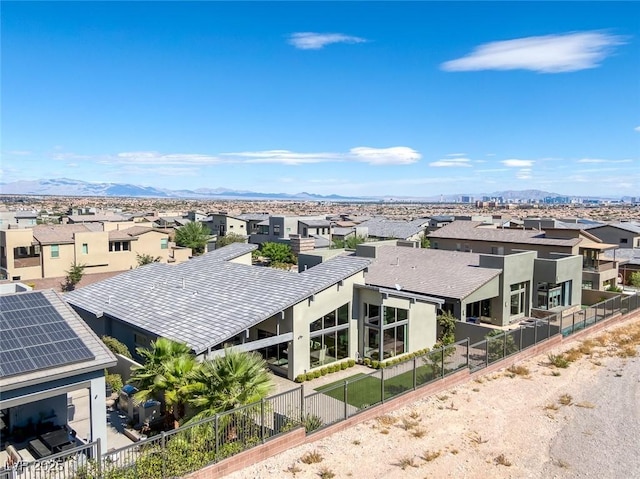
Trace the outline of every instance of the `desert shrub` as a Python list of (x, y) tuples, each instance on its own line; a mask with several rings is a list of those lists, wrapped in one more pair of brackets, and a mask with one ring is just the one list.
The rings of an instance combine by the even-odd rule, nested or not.
[(371, 366), (375, 369), (379, 369), (380, 367), (380, 362), (375, 360), (374, 359), (371, 363)]
[(350, 367), (354, 367), (356, 363), (355, 359), (349, 359), (348, 362), (348, 366)]
[(305, 374), (300, 374), (295, 378), (295, 382), (300, 383), (304, 382), (307, 379)]
[(342, 362), (340, 365), (340, 369), (343, 370), (347, 369), (349, 366), (348, 362)]
[(554, 366), (560, 368), (567, 368), (569, 365), (569, 361), (564, 355), (560, 354), (557, 355), (550, 353), (548, 355), (549, 362)]
[(306, 372), (305, 377), (306, 381), (312, 381), (310, 380), (314, 379), (314, 374), (311, 372), (307, 373)]
[(330, 372), (328, 367), (322, 367), (320, 370), (321, 376), (325, 376), (326, 375)]

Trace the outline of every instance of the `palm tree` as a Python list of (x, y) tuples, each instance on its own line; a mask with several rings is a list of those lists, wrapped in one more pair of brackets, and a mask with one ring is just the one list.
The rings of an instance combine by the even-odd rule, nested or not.
[(196, 221), (192, 221), (179, 228), (176, 230), (175, 239), (177, 245), (191, 248), (194, 256), (203, 254), (209, 239), (210, 231), (200, 222)]
[(185, 417), (187, 398), (189, 393), (189, 389), (192, 384), (192, 377), (199, 365), (194, 356), (190, 355), (183, 355), (171, 358), (163, 364), (163, 371), (156, 377), (154, 386), (158, 389), (163, 391), (168, 414), (168, 423), (172, 417), (171, 422), (174, 428), (180, 427), (179, 421)]
[(189, 347), (185, 344), (173, 341), (166, 338), (160, 338), (152, 342), (150, 348), (136, 348), (137, 353), (144, 358), (144, 363), (142, 366), (132, 367), (132, 374), (130, 380), (138, 389), (137, 398), (143, 400), (148, 399), (154, 396), (162, 395), (164, 391), (159, 385), (159, 379), (164, 373), (168, 363), (173, 359), (186, 356), (190, 357), (192, 353)]
[(200, 411), (191, 420), (198, 420), (213, 416), (218, 413), (258, 401), (267, 396), (272, 386), (271, 378), (266, 368), (266, 363), (261, 356), (253, 352), (238, 352), (230, 349), (225, 351), (225, 355), (204, 362), (193, 374), (193, 385), (188, 389), (192, 396), (189, 402)]

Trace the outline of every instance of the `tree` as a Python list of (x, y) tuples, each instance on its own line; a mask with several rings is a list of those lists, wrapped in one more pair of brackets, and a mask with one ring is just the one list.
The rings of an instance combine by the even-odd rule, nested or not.
[(269, 259), (272, 264), (296, 264), (296, 259), (289, 245), (281, 243), (266, 242), (261, 246), (261, 255)]
[(144, 400), (154, 397), (158, 398), (164, 394), (164, 389), (160, 387), (162, 378), (166, 371), (167, 366), (173, 359), (192, 356), (191, 349), (185, 344), (177, 342), (164, 338), (160, 338), (152, 342), (150, 348), (137, 348), (136, 351), (144, 360), (143, 365), (131, 367), (132, 372), (130, 380), (139, 390), (137, 394), (138, 398)]
[(227, 348), (224, 356), (219, 356), (204, 362), (193, 374), (193, 384), (189, 389), (191, 396), (189, 403), (199, 411), (190, 421), (194, 421), (213, 416), (218, 413), (256, 402), (267, 396), (272, 386), (271, 379), (266, 367), (266, 363), (262, 357), (254, 352), (239, 352)]
[(174, 428), (180, 427), (180, 421), (184, 418), (186, 410), (186, 405), (189, 394), (190, 388), (193, 384), (192, 377), (197, 370), (199, 365), (194, 356), (185, 354), (175, 357), (169, 359), (163, 363), (162, 371), (156, 377), (154, 383), (154, 387), (163, 393), (167, 409), (168, 417), (168, 422), (173, 418), (172, 424)]
[(218, 236), (216, 243), (216, 248), (220, 248), (228, 245), (234, 243), (246, 243), (246, 238), (239, 234), (234, 233), (230, 233), (225, 236)]
[(66, 273), (65, 281), (62, 285), (63, 291), (73, 291), (78, 283), (81, 281), (84, 275), (85, 265), (77, 264), (74, 262)]
[(148, 264), (160, 262), (162, 258), (159, 256), (154, 258), (152, 255), (148, 254), (144, 254), (136, 253), (136, 257), (138, 265), (138, 266), (142, 266)]
[(349, 249), (355, 249), (357, 245), (366, 242), (366, 237), (359, 235), (353, 235), (355, 236), (350, 236), (345, 239), (334, 239), (332, 243), (331, 248), (336, 249), (348, 248)]
[(420, 237), (420, 247), (423, 248), (430, 248), (430, 241), (428, 237), (426, 235), (426, 231), (425, 234)]
[(197, 256), (203, 254), (209, 239), (210, 233), (209, 229), (200, 222), (196, 221), (192, 221), (181, 227), (176, 230), (175, 239), (177, 245), (191, 248), (194, 256)]
[(441, 315), (437, 316), (437, 322), (440, 329), (440, 333), (438, 337), (438, 341), (440, 345), (445, 346), (454, 343), (455, 339), (456, 319), (451, 312), (445, 311)]
[(631, 274), (630, 280), (630, 284), (635, 287), (638, 288), (640, 288), (640, 271), (639, 271)]

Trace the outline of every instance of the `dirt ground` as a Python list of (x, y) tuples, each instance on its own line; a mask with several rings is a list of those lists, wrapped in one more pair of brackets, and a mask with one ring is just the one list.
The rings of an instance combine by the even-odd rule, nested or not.
[(444, 393), (421, 400), (390, 415), (382, 416), (316, 442), (298, 447), (230, 475), (229, 479), (262, 478), (418, 478), (588, 478), (611, 479), (640, 477), (640, 457), (637, 453), (640, 442), (640, 360), (638, 356), (640, 337), (640, 320), (612, 333), (606, 333), (566, 346), (563, 357), (572, 359), (567, 368), (554, 366), (548, 354), (519, 363), (513, 368), (484, 376)]

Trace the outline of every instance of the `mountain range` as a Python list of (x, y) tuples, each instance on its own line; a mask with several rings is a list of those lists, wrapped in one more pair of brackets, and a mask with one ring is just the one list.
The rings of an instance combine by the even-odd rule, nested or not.
[[(450, 195), (437, 195), (429, 197), (368, 197), (333, 195), (322, 195), (304, 192), (295, 194), (279, 193), (266, 193), (218, 188), (200, 188), (192, 190), (171, 190), (138, 185), (114, 183), (96, 183), (64, 178), (57, 179), (45, 179), (30, 181), (20, 181), (4, 183), (0, 183), (0, 193), (10, 195), (55, 196), (133, 197), (144, 198), (223, 199), (323, 201), (357, 201), (362, 202), (395, 201), (451, 202), (459, 200), (462, 194)], [(507, 200), (541, 200), (547, 197), (567, 196), (539, 190), (511, 191), (505, 191), (474, 195), (469, 195), (474, 198), (483, 196), (494, 197), (501, 197)]]

